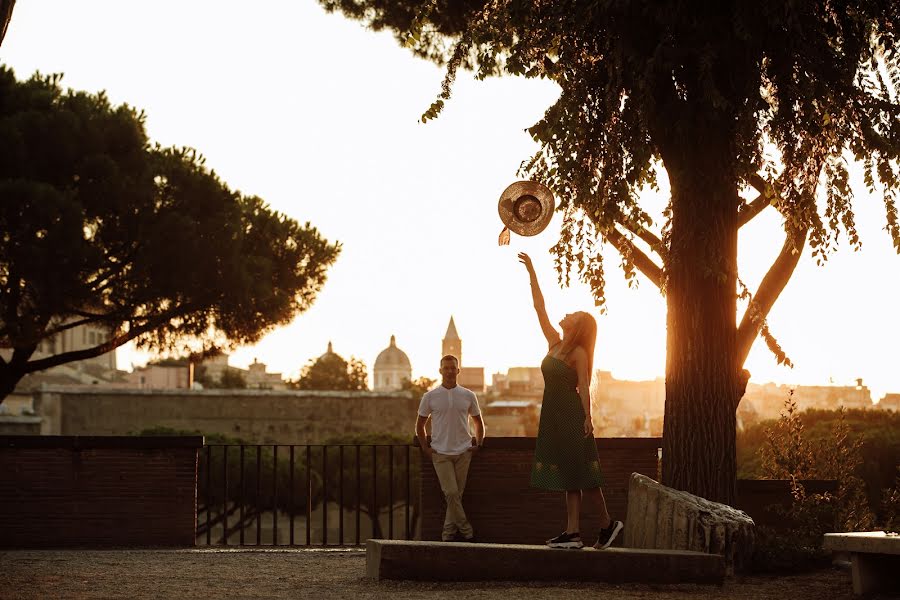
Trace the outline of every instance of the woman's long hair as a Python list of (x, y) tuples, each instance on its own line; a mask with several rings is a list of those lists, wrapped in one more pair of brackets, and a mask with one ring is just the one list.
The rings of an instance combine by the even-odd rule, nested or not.
[(594, 348), (596, 343), (597, 329), (596, 322), (592, 315), (584, 311), (580, 311), (573, 314), (579, 315), (578, 322), (571, 331), (565, 344), (567, 356), (576, 346), (582, 347), (586, 353), (588, 358), (589, 377), (593, 379), (593, 368)]

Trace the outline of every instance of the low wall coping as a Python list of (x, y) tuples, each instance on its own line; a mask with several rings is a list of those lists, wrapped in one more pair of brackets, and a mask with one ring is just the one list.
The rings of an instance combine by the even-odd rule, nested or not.
[(0, 415), (0, 423), (9, 423), (20, 424), (24, 423), (33, 424), (40, 424), (42, 421), (42, 417), (30, 415)]
[(413, 396), (408, 392), (338, 391), (305, 390), (285, 389), (281, 390), (248, 388), (244, 389), (217, 389), (162, 388), (144, 389), (126, 387), (87, 385), (82, 386), (46, 385), (31, 390), (30, 395), (55, 394), (66, 396), (103, 396), (120, 397), (124, 400), (127, 396), (176, 396), (180, 398), (225, 397), (261, 398), (268, 397), (310, 397), (325, 398), (332, 397), (339, 398), (350, 397), (399, 399)]
[(43, 449), (71, 449), (75, 450), (86, 449), (153, 449), (176, 448), (199, 448), (204, 446), (204, 436), (64, 436), (6, 435), (0, 437), (0, 448)]
[[(662, 447), (662, 439), (655, 437), (631, 437), (629, 438), (595, 438), (598, 449), (658, 449)], [(536, 442), (536, 437), (488, 437), (484, 439), (483, 446), (485, 450), (495, 449), (514, 450), (534, 450)], [(413, 445), (418, 446), (418, 438), (413, 438)]]

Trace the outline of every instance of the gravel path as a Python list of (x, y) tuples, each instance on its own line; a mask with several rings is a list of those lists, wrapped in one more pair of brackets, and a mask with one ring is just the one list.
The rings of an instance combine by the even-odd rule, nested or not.
[(337, 598), (409, 600), (459, 598), (474, 599), (547, 600), (585, 593), (596, 599), (668, 599), (839, 600), (854, 598), (849, 573), (831, 570), (788, 577), (749, 577), (729, 580), (723, 587), (690, 585), (615, 585), (591, 583), (469, 583), (375, 582), (365, 578), (365, 553), (358, 550), (114, 550), (18, 551), (0, 552), (0, 600), (58, 599), (91, 600), (124, 598), (137, 600), (170, 598), (175, 600), (258, 599), (284, 600)]

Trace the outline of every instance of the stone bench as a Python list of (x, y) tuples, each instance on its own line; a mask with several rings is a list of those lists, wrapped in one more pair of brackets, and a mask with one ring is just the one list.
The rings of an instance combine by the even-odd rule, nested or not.
[(900, 536), (879, 531), (873, 532), (830, 533), (824, 535), (823, 548), (835, 552), (845, 552), (851, 555), (851, 568), (854, 594), (861, 595), (877, 592), (900, 592)]
[(723, 556), (687, 551), (632, 549), (622, 548), (570, 550), (553, 549), (543, 546), (455, 543), (371, 539), (366, 543), (367, 575), (375, 580), (392, 579), (435, 581), (588, 581), (616, 583), (631, 582), (656, 583), (689, 583), (722, 584), (726, 575)]

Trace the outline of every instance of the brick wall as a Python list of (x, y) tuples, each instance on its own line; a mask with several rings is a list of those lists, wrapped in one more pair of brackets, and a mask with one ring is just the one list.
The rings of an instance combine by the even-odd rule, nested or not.
[(139, 438), (88, 438), (53, 436), (0, 436), (0, 547), (28, 547), (193, 546), (196, 520), (196, 475), (198, 450), (203, 444), (203, 437)]
[[(752, 517), (757, 526), (767, 526), (779, 531), (786, 531), (797, 524), (784, 517), (776, 507), (789, 508), (793, 501), (789, 480), (737, 480), (735, 507), (742, 510)], [(807, 494), (836, 493), (838, 485), (836, 480), (800, 480)]]
[[(540, 544), (564, 530), (566, 525), (564, 493), (539, 490), (528, 486), (535, 444), (535, 438), (487, 438), (483, 449), (473, 458), (463, 500), (464, 507), (479, 539), (486, 542)], [(659, 438), (606, 438), (596, 440), (605, 481), (603, 490), (610, 513), (614, 518), (624, 519), (627, 503), (628, 480), (632, 472), (640, 472), (656, 479)], [(442, 494), (433, 468), (422, 468), (422, 540), (439, 540), (445, 511)], [(589, 541), (599, 530), (598, 511), (585, 503), (582, 508), (582, 531)]]
[(35, 394), (35, 410), (44, 420), (42, 433), (46, 435), (124, 435), (159, 426), (208, 434), (219, 433), (256, 443), (305, 444), (322, 443), (330, 437), (358, 433), (393, 433), (408, 437), (413, 435), (419, 399), (405, 393), (281, 391), (259, 390), (157, 390), (71, 389), (50, 387)]

